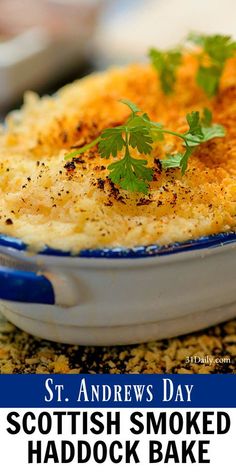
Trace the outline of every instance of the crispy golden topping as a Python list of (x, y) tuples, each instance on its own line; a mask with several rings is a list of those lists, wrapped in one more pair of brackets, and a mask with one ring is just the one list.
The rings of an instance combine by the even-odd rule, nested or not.
[[(136, 245), (156, 243), (165, 244), (236, 228), (236, 60), (229, 60), (225, 69), (218, 95), (210, 100), (196, 84), (195, 76), (198, 65), (195, 57), (187, 56), (178, 71), (174, 95), (165, 96), (157, 82), (157, 76), (151, 66), (135, 65), (90, 76), (65, 87), (54, 97), (44, 97), (40, 100), (32, 93), (27, 93), (25, 104), (21, 110), (10, 115), (7, 120), (7, 130), (3, 130), (0, 139), (0, 232), (23, 238), (32, 248), (39, 249), (45, 244), (54, 247), (77, 252), (82, 248), (124, 246), (131, 247)], [(117, 101), (123, 98), (132, 100), (154, 120), (162, 123), (166, 127), (183, 133), (186, 129), (186, 113), (206, 107), (212, 111), (214, 121), (225, 126), (226, 136), (201, 145), (190, 159), (187, 173), (182, 177), (179, 169), (161, 170), (160, 159), (168, 152), (178, 151), (182, 145), (175, 137), (169, 136), (165, 143), (157, 143), (152, 156), (146, 156), (154, 172), (154, 180), (150, 184), (150, 191), (148, 195), (127, 192), (116, 187), (108, 178), (107, 166), (109, 161), (102, 159), (96, 147), (69, 162), (64, 160), (65, 154), (76, 147), (84, 145), (97, 137), (103, 129), (121, 124), (126, 120), (129, 112), (123, 104)]]

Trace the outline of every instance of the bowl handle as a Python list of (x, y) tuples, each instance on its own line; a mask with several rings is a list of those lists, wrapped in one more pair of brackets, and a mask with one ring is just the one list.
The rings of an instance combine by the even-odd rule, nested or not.
[(13, 268), (4, 267), (0, 267), (0, 299), (17, 302), (47, 304), (51, 305), (55, 304), (55, 296), (52, 284), (45, 276), (29, 271), (18, 270)]

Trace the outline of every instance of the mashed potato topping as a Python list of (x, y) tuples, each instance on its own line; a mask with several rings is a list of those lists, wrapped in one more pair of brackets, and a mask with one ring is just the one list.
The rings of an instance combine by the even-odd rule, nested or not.
[[(39, 250), (45, 245), (75, 253), (82, 249), (120, 246), (130, 247), (155, 243), (165, 244), (234, 229), (236, 225), (236, 60), (229, 60), (222, 79), (220, 91), (216, 97), (209, 99), (197, 86), (195, 80), (197, 63), (195, 57), (187, 56), (179, 70), (175, 94), (164, 96), (158, 83), (157, 74), (150, 65), (134, 65), (89, 76), (61, 89), (56, 96), (39, 98), (33, 93), (26, 94), (25, 104), (22, 109), (9, 115), (0, 137), (0, 233), (20, 237), (34, 250)], [(103, 129), (122, 124), (129, 114), (126, 106), (117, 101), (126, 97), (134, 102), (154, 120), (173, 130), (182, 132), (187, 129), (185, 114), (206, 107), (212, 110), (214, 122), (222, 124), (226, 130), (226, 137), (215, 139), (198, 147), (190, 159), (187, 173), (182, 177), (179, 169), (161, 170), (159, 159), (169, 151), (182, 150), (182, 142), (170, 135), (163, 143), (158, 141), (151, 156), (147, 157), (150, 167), (155, 168), (154, 181), (150, 183), (149, 195), (135, 194), (119, 189), (107, 178), (109, 161), (101, 158), (96, 147), (72, 161), (64, 161), (65, 154), (74, 148), (88, 143), (99, 135)]]

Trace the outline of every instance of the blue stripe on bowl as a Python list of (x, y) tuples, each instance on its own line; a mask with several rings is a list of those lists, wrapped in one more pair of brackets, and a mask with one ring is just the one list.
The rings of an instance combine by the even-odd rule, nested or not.
[(18, 302), (55, 305), (55, 297), (53, 287), (50, 281), (45, 276), (25, 271), (4, 267), (0, 268), (0, 299)]
[[(153, 256), (164, 256), (182, 252), (219, 247), (228, 244), (236, 242), (236, 232), (225, 232), (198, 238), (179, 243), (176, 243), (164, 246), (154, 245), (156, 244), (145, 246), (139, 246), (132, 248), (126, 248), (118, 247), (114, 248), (86, 249), (82, 250), (77, 254), (72, 254), (67, 251), (63, 251), (46, 246), (39, 254), (43, 255), (65, 257), (71, 256), (71, 257), (94, 258), (122, 259), (150, 257)], [(11, 237), (6, 235), (0, 234), (0, 246), (4, 247), (13, 248), (22, 251), (27, 249), (27, 245), (22, 241), (20, 239)]]

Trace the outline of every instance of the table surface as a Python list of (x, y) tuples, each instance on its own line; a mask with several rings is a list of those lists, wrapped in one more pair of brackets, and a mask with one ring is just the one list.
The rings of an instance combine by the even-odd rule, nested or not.
[[(6, 321), (4, 317), (0, 316), (0, 373), (123, 373), (236, 373), (236, 319), (206, 330), (176, 338), (136, 345), (113, 347), (87, 347), (62, 344), (50, 342), (37, 338), (22, 331)], [(188, 357), (192, 359), (188, 363)]]

